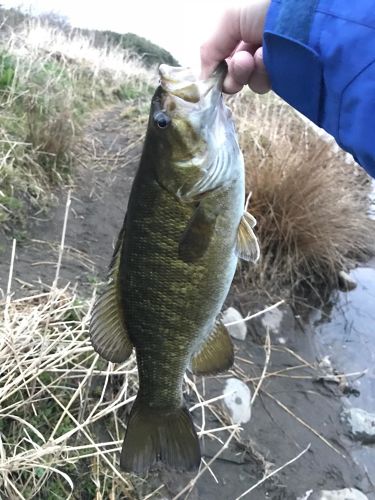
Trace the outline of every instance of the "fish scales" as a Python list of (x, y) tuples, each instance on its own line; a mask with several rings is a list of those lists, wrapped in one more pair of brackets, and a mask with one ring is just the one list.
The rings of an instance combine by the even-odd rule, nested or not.
[[(179, 258), (179, 243), (195, 209), (194, 205), (182, 204), (156, 183), (152, 178), (148, 179), (142, 168), (150, 169), (150, 162), (141, 162), (139, 187), (133, 191), (135, 195), (129, 201), (127, 220), (132, 221), (124, 227), (126, 236), (120, 270), (124, 312), (130, 337), (136, 348), (141, 390), (147, 395), (150, 406), (181, 405), (181, 386), (183, 376), (195, 345), (211, 330), (227, 294), (233, 275), (237, 260), (233, 252), (237, 228), (228, 228), (228, 221), (237, 209), (237, 201), (233, 191), (240, 195), (240, 182), (236, 181), (221, 194), (219, 202), (223, 215), (217, 219), (217, 235), (213, 238), (204, 256), (195, 263), (186, 263)], [(167, 388), (168, 393), (165, 399), (161, 397), (160, 391)], [(225, 233), (225, 238), (219, 236)]]

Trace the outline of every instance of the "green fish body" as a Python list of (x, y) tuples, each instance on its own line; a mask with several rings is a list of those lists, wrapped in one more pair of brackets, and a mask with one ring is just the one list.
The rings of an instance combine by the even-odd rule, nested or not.
[(197, 375), (215, 374), (230, 368), (233, 362), (233, 348), (228, 332), (218, 317), (233, 278), (239, 256), (251, 260), (258, 259), (259, 249), (252, 228), (256, 221), (248, 214), (244, 214), (244, 175), (243, 162), (231, 118), (222, 101), (220, 88), (224, 72), (221, 68), (206, 82), (197, 81), (185, 68), (174, 68), (163, 65), (160, 69), (161, 83), (152, 100), (149, 124), (140, 165), (132, 187), (126, 216), (111, 265), (109, 282), (94, 307), (90, 330), (93, 346), (105, 359), (118, 362), (125, 361), (135, 347), (139, 377), (139, 390), (130, 415), (120, 461), (123, 470), (142, 474), (160, 462), (173, 469), (190, 470), (198, 468), (201, 459), (198, 440), (190, 415), (184, 405), (182, 390), (183, 378), (187, 367)]

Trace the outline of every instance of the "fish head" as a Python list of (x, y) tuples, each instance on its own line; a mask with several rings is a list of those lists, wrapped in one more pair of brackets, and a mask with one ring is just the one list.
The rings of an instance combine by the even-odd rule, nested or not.
[(190, 68), (174, 67), (163, 64), (159, 67), (160, 84), (152, 100), (148, 134), (152, 142), (156, 177), (160, 185), (183, 201), (194, 201), (205, 193), (221, 187), (235, 177), (233, 158), (242, 158), (238, 145), (230, 111), (223, 103), (221, 88), (227, 69), (226, 63), (222, 63), (212, 75), (206, 80), (199, 79)]

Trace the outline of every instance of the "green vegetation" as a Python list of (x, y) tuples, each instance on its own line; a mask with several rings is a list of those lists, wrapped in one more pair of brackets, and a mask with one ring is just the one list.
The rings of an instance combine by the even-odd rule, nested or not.
[(0, 53), (0, 90), (5, 91), (10, 88), (14, 78), (16, 67), (16, 59), (9, 54), (5, 53)]
[(148, 40), (133, 33), (120, 34), (110, 31), (99, 31), (95, 30), (91, 32), (87, 30), (79, 30), (84, 34), (94, 36), (94, 45), (98, 47), (109, 46), (116, 46), (128, 51), (131, 57), (140, 57), (145, 66), (150, 67), (164, 63), (171, 65), (178, 65), (177, 60), (166, 50)]
[[(115, 34), (103, 34), (107, 44), (99, 49), (89, 35), (85, 36), (76, 31), (68, 33), (62, 28), (56, 28), (57, 21), (52, 19), (53, 26), (39, 20), (17, 15), (17, 11), (10, 11), (9, 18), (12, 28), (5, 24), (4, 32), (8, 35), (0, 40), (0, 100), (1, 114), (0, 137), (0, 224), (4, 229), (13, 230), (15, 222), (22, 225), (30, 206), (41, 210), (51, 202), (53, 186), (69, 183), (74, 165), (74, 149), (81, 130), (91, 110), (119, 101), (138, 100), (148, 100), (153, 87), (151, 83), (154, 74), (144, 66), (136, 54), (131, 54), (118, 45)], [(0, 9), (0, 16), (8, 20), (6, 11)]]
[(118, 34), (108, 32), (113, 38), (108, 39), (119, 44), (121, 47), (137, 54), (141, 57), (143, 62), (149, 67), (150, 67), (156, 64), (165, 63), (171, 65), (178, 65), (177, 61), (169, 52), (146, 39), (132, 33), (128, 33), (120, 36), (120, 37), (113, 36)]

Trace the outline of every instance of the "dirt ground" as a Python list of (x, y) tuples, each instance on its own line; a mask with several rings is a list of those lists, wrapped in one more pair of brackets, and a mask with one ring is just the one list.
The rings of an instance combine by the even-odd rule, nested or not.
[[(276, 333), (271, 333), (271, 347), (267, 375), (252, 408), (252, 419), (243, 426), (239, 439), (233, 441), (211, 467), (213, 475), (207, 472), (199, 479), (189, 498), (206, 500), (235, 499), (269, 472), (296, 456), (310, 444), (309, 450), (298, 460), (268, 480), (246, 498), (259, 499), (296, 499), (309, 490), (355, 487), (367, 494), (369, 499), (375, 499), (375, 488), (362, 466), (354, 462), (351, 456), (352, 442), (347, 438), (339, 417), (342, 406), (343, 387), (322, 380), (323, 374), (318, 367), (318, 352), (308, 326), (303, 324), (286, 304), (281, 325)], [(59, 284), (77, 285), (80, 294), (89, 294), (94, 283), (104, 279), (118, 232), (121, 227), (132, 182), (141, 152), (142, 137), (132, 124), (137, 117), (132, 116), (132, 110), (117, 106), (95, 115), (87, 128), (80, 146), (79, 165), (72, 192), (66, 239)], [(65, 211), (67, 192), (57, 193), (58, 202), (46, 218), (31, 217), (27, 223), (28, 235), (27, 240), (17, 246), (13, 282), (17, 295), (24, 294), (36, 286), (50, 286), (54, 277)], [(236, 341), (236, 365), (226, 377), (206, 378), (204, 390), (207, 398), (219, 395), (228, 376), (235, 376), (247, 382), (252, 392), (264, 367), (266, 330), (260, 318), (249, 323), (246, 341)], [(263, 301), (256, 292), (237, 287), (232, 289), (228, 303), (233, 304), (245, 314), (259, 310), (271, 303)], [(151, 476), (146, 490), (162, 481), (168, 486), (161, 493), (167, 498), (173, 497), (191, 477), (164, 473)], [(2, 234), (2, 252), (0, 266), (0, 289), (6, 289), (11, 251), (11, 240)], [(206, 439), (203, 448), (205, 459), (209, 460), (221, 447), (220, 443)], [(208, 425), (218, 427), (218, 422), (210, 415)], [(140, 497), (147, 493), (140, 490)], [(218, 413), (222, 411), (218, 403)]]

